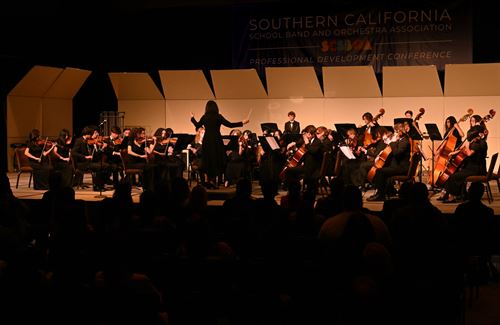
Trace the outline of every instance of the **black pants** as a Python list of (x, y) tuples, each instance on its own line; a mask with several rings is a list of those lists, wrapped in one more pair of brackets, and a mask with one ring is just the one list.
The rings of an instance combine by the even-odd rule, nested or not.
[(375, 187), (378, 191), (378, 195), (385, 197), (386, 192), (387, 188), (387, 183), (390, 177), (395, 176), (406, 175), (408, 172), (408, 168), (392, 167), (384, 167), (377, 170), (373, 182)]
[(449, 179), (445, 183), (444, 187), (447, 193), (456, 196), (463, 194), (464, 187), (465, 185), (465, 181), (468, 176), (479, 175), (479, 171), (475, 168), (474, 169), (470, 168), (465, 168), (458, 171), (451, 175)]
[(30, 165), (33, 169), (33, 185), (35, 190), (48, 190), (49, 188), (49, 181), (50, 169), (51, 171), (49, 164), (42, 161), (41, 163), (33, 161), (30, 160)]

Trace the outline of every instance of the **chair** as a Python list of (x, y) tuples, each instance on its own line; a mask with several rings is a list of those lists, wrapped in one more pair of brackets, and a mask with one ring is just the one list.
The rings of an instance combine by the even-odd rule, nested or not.
[(73, 181), (74, 183), (76, 178), (77, 182), (72, 184), (74, 185), (72, 186), (76, 186), (77, 189), (87, 188), (88, 186), (83, 184), (84, 176), (85, 178), (85, 173), (92, 173), (92, 171), (88, 170), (83, 170), (79, 169), (75, 160), (71, 154), (70, 155), (70, 162), (73, 168)]
[(492, 174), (491, 179), (492, 180), (496, 180), (499, 191), (500, 193), (500, 164), (498, 164), (499, 168), (498, 166), (497, 172)]
[(322, 196), (327, 196), (328, 194), (329, 183), (326, 177), (327, 177), (328, 157), (328, 152), (324, 152), (323, 155), (322, 162), (320, 167), (319, 188), (320, 192)]
[(485, 183), (486, 187), (486, 191), (489, 203), (493, 202), (493, 196), (490, 185), (489, 186), (489, 181), (492, 180), (493, 171), (498, 157), (498, 153), (496, 153), (492, 155), (489, 167), (486, 175), (478, 175), (468, 176), (466, 179), (466, 185), (467, 183), (476, 182), (480, 182)]
[(394, 182), (399, 183), (397, 184), (402, 183), (408, 181), (414, 182), (415, 177), (417, 172), (417, 169), (421, 159), (421, 155), (420, 152), (416, 152), (411, 156), (410, 161), (408, 172), (406, 175), (401, 175), (393, 176), (388, 179), (388, 181), (391, 185)]
[(124, 176), (131, 185), (132, 183), (132, 176), (135, 175), (139, 175), (141, 178), (143, 175), (143, 169), (137, 168), (129, 168), (129, 161), (130, 161), (127, 149), (124, 149), (120, 150), (120, 155), (123, 167)]
[(18, 188), (20, 176), (24, 173), (28, 173), (30, 174), (28, 186), (30, 189), (33, 175), (33, 169), (31, 166), (28, 158), (24, 153), (26, 149), (25, 147), (17, 147), (19, 148), (15, 148), (15, 156), (17, 163), (17, 170), (18, 174), (17, 177), (16, 188)]

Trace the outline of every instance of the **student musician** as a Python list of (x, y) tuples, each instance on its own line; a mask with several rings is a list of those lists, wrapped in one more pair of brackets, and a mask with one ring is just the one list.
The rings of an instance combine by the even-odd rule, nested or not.
[(53, 150), (53, 158), (52, 162), (54, 170), (60, 173), (62, 177), (61, 182), (61, 187), (73, 187), (73, 167), (71, 163), (72, 140), (73, 140), (69, 130), (62, 128), (56, 141), (56, 145)]
[(127, 153), (128, 155), (128, 159), (126, 168), (143, 169), (143, 176), (142, 183), (144, 190), (153, 190), (153, 172), (154, 164), (150, 160), (153, 150), (154, 144), (148, 141), (145, 134), (145, 129), (141, 127), (132, 130), (129, 141)]
[(362, 115), (362, 118), (364, 125), (358, 129), (358, 133), (360, 136), (360, 142), (367, 150), (371, 146), (375, 144), (379, 140), (377, 137), (377, 130), (379, 126), (378, 123), (370, 112), (367, 112)]
[(124, 139), (120, 137), (121, 131), (118, 126), (113, 126), (110, 131), (110, 135), (108, 139), (103, 140), (106, 146), (103, 149), (106, 156), (106, 161), (112, 173), (112, 183), (116, 189), (119, 182), (119, 173), (121, 173), (123, 178), (121, 155), (120, 154), (121, 147)]
[(376, 192), (372, 196), (367, 199), (370, 201), (384, 201), (386, 194), (388, 179), (393, 176), (404, 175), (408, 173), (410, 158), (410, 145), (408, 137), (404, 130), (405, 130), (405, 118), (396, 118), (394, 122), (395, 137), (394, 141), (389, 144), (392, 150), (391, 155), (391, 159), (389, 165), (381, 168), (377, 170), (373, 181)]
[(231, 150), (227, 152), (228, 156), (227, 164), (224, 175), (225, 175), (225, 179), (224, 186), (227, 187), (231, 185), (235, 185), (238, 180), (239, 179), (244, 177), (249, 153), (248, 147), (249, 137), (249, 133), (252, 133), (247, 130), (242, 133), (240, 130), (234, 129), (230, 131), (230, 135), (234, 136), (238, 136), (238, 150)]
[(284, 132), (282, 133), (287, 134), (289, 133), (294, 134), (299, 134), (300, 132), (300, 123), (294, 119), (297, 117), (294, 111), (290, 111), (288, 114), (288, 118), (289, 120), (285, 123), (284, 128)]
[[(72, 156), (75, 161), (77, 169), (81, 171), (92, 170), (92, 175), (93, 191), (99, 191), (104, 190), (104, 179), (102, 167), (102, 162), (98, 161), (99, 158), (94, 157), (100, 157), (98, 146), (96, 141), (98, 134), (94, 128), (87, 125), (82, 131), (82, 136), (76, 139), (71, 152)], [(77, 184), (83, 184), (83, 173), (79, 173), (75, 182)]]
[(206, 179), (204, 174), (202, 172), (203, 153), (202, 146), (203, 140), (205, 133), (205, 129), (202, 125), (202, 127), (197, 128), (195, 137), (193, 141), (186, 147), (190, 152), (191, 169), (199, 174), (200, 180), (202, 183), (206, 183)]
[(322, 134), (317, 134), (317, 128), (313, 125), (308, 125), (302, 132), (302, 138), (299, 139), (295, 145), (298, 148), (305, 147), (306, 151), (302, 159), (303, 163), (301, 170), (303, 174), (303, 179), (306, 190), (310, 191), (312, 193), (317, 193), (318, 183), (320, 175), (320, 169), (323, 157), (324, 147), (322, 141), (316, 136)]
[(456, 150), (450, 153), (451, 158), (461, 152), (465, 154), (466, 156), (461, 165), (460, 169), (451, 175), (444, 185), (445, 190), (438, 199), (443, 201), (443, 203), (456, 203), (456, 197), (461, 195), (465, 185), (465, 180), (468, 176), (477, 175), (486, 175), (486, 159), (488, 147), (486, 140), (486, 130), (485, 126), (481, 124), (481, 117), (478, 115), (473, 115), (470, 119), (471, 128), (467, 133), (466, 141)]
[(346, 155), (342, 153), (341, 160), (342, 170), (341, 168), (341, 173), (344, 184), (352, 184), (352, 177), (354, 172), (359, 169), (359, 167), (362, 161), (365, 160), (365, 155), (367, 151), (358, 140), (358, 134), (356, 129), (351, 128), (346, 131), (346, 138), (342, 145), (348, 148), (348, 151), (354, 155), (355, 159), (349, 159)]
[(33, 169), (33, 181), (35, 190), (45, 190), (49, 189), (49, 184), (50, 164), (48, 159), (44, 159), (52, 152), (56, 142), (51, 142), (41, 139), (40, 138), (40, 132), (38, 129), (34, 129), (29, 133), (28, 145), (24, 152), (25, 156), (29, 158), (30, 165)]
[(377, 129), (378, 135), (382, 140), (378, 142), (376, 146), (369, 149), (366, 153), (366, 160), (361, 161), (359, 165), (358, 169), (354, 170), (350, 175), (350, 180), (352, 184), (360, 188), (364, 187), (369, 170), (374, 166), (375, 160), (377, 157), (386, 147), (390, 143), (393, 136), (393, 132), (392, 127), (390, 129), (382, 126)]
[(461, 140), (464, 136), (465, 135), (459, 124), (454, 116), (449, 116), (445, 121), (445, 131), (443, 135), (443, 138), (447, 138), (449, 133), (452, 132), (451, 134), (459, 140), (457, 142), (456, 140), (455, 149), (457, 149), (461, 144)]

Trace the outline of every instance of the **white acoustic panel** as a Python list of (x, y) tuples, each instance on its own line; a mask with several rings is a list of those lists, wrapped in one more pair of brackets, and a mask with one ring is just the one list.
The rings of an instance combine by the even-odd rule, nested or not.
[(211, 74), (216, 96), (219, 99), (263, 99), (267, 98), (267, 95), (263, 85), (255, 69), (237, 69), (233, 70), (211, 70)]
[(325, 97), (334, 98), (372, 98), (381, 97), (381, 92), (372, 66), (353, 66), (351, 67), (323, 67), (323, 84)]
[(134, 99), (139, 100), (154, 100), (163, 99), (163, 97), (151, 78), (148, 73), (129, 73), (125, 72), (123, 73), (109, 73), (110, 78), (117, 98), (120, 100)]
[(34, 66), (23, 78), (11, 91), (9, 95), (13, 96), (36, 97), (43, 97), (51, 87), (63, 71), (63, 68), (57, 68), (41, 66)]
[(269, 98), (284, 99), (294, 98), (298, 99), (303, 98), (322, 98), (323, 94), (315, 71), (313, 67), (266, 67), (266, 78)]
[(389, 66), (383, 67), (383, 97), (426, 97), (443, 96), (443, 93), (436, 67), (433, 65), (428, 65), (424, 66)]
[(204, 75), (202, 70), (163, 70), (159, 72), (164, 95), (166, 99), (179, 100), (183, 99), (185, 100), (214, 99), (214, 95)]
[(44, 95), (43, 98), (56, 98), (71, 99), (74, 97), (91, 73), (91, 71), (79, 69), (71, 68), (65, 68)]
[(445, 66), (445, 96), (496, 96), (500, 95), (500, 63), (492, 63), (490, 64), (449, 64)]

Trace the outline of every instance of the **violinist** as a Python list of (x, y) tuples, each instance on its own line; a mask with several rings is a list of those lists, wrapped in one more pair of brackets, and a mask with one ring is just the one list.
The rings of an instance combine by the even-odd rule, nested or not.
[(94, 162), (94, 156), (97, 150), (98, 133), (94, 127), (86, 126), (82, 131), (82, 136), (76, 139), (72, 149), (71, 154), (75, 162), (77, 171), (78, 170), (82, 172), (74, 175), (78, 178), (74, 179), (74, 184), (83, 184), (83, 173), (88, 170), (92, 170), (92, 176), (93, 190), (98, 191), (105, 190), (104, 185), (104, 178), (103, 171), (101, 167), (101, 162)]
[[(115, 189), (119, 182), (119, 173), (123, 173), (122, 169), (122, 165), (120, 152), (123, 139), (120, 137), (121, 131), (118, 126), (113, 126), (110, 130), (110, 136), (104, 139), (105, 146), (103, 150), (106, 157), (106, 161), (109, 169), (112, 173), (112, 182)], [(108, 180), (108, 177), (105, 178)]]
[(205, 129), (202, 125), (202, 127), (197, 128), (195, 137), (193, 141), (187, 146), (187, 149), (190, 150), (191, 155), (191, 168), (194, 172), (198, 172), (200, 176), (201, 182), (205, 183), (205, 175), (201, 172), (202, 168), (203, 156), (202, 144), (205, 133)]
[(467, 133), (466, 141), (456, 150), (450, 153), (451, 158), (461, 152), (465, 153), (466, 157), (463, 161), (459, 170), (451, 175), (444, 185), (445, 189), (437, 200), (441, 200), (445, 203), (455, 203), (457, 196), (460, 196), (465, 185), (465, 181), (468, 176), (477, 175), (486, 175), (486, 159), (488, 147), (487, 145), (486, 138), (487, 131), (484, 125), (481, 124), (482, 118), (478, 115), (473, 115), (470, 119), (470, 123), (471, 127)]
[(73, 167), (70, 162), (72, 143), (72, 137), (68, 129), (62, 129), (59, 133), (59, 135), (56, 141), (56, 145), (53, 150), (53, 156), (52, 162), (54, 170), (61, 174), (61, 187), (73, 187)]
[(154, 165), (148, 160), (148, 156), (152, 153), (154, 145), (152, 143), (148, 143), (145, 133), (145, 129), (141, 127), (132, 130), (127, 152), (128, 153), (129, 161), (127, 161), (127, 168), (139, 169), (143, 169), (143, 174), (142, 185), (145, 190), (153, 190), (153, 171)]
[(120, 134), (121, 142), (120, 149), (128, 149), (129, 137), (130, 137), (131, 129), (132, 128), (127, 127), (125, 128), (124, 128), (121, 135)]
[(30, 165), (33, 169), (34, 190), (46, 190), (49, 188), (49, 184), (50, 164), (48, 159), (43, 159), (54, 149), (55, 143), (44, 140), (40, 138), (40, 131), (37, 129), (32, 129), (29, 135), (28, 145), (24, 152), (25, 156), (29, 158)]
[(384, 164), (384, 166), (376, 171), (373, 181), (375, 189), (375, 193), (366, 200), (373, 201), (383, 201), (386, 195), (388, 179), (393, 176), (404, 175), (408, 173), (410, 157), (410, 146), (409, 139), (405, 131), (405, 124), (409, 120), (405, 118), (396, 118), (394, 121), (394, 135), (389, 145), (391, 146), (391, 158), (389, 164)]

